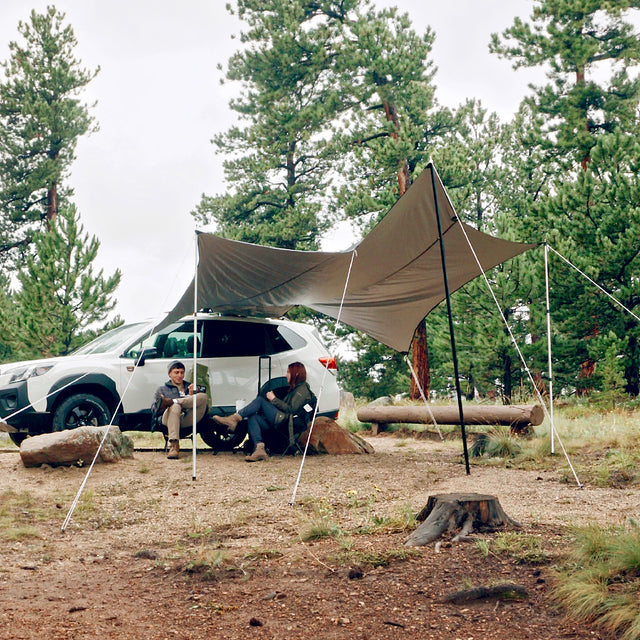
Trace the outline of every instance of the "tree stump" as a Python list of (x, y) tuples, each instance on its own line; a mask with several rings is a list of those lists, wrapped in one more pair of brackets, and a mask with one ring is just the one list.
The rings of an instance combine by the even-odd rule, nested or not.
[(452, 541), (463, 540), (471, 531), (485, 532), (507, 527), (520, 528), (519, 524), (505, 513), (496, 497), (491, 495), (454, 493), (456, 494), (439, 494), (430, 496), (426, 505), (415, 518), (422, 523), (407, 539), (405, 546), (423, 546), (444, 534), (458, 532)]

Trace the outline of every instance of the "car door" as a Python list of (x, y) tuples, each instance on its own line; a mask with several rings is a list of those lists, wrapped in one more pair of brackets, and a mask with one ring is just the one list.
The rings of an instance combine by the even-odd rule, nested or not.
[(210, 361), (209, 376), (212, 384), (213, 398), (213, 406), (223, 408), (228, 411), (251, 401), (259, 392), (259, 383), (264, 384), (270, 376), (282, 376), (281, 367), (269, 367), (269, 349), (265, 327), (265, 323), (243, 319), (221, 318), (212, 318), (204, 322), (203, 343), (203, 360)]
[[(151, 335), (131, 346), (121, 358), (121, 386), (123, 390), (123, 412), (134, 413), (150, 408), (156, 389), (168, 380), (168, 365), (176, 359), (184, 363), (187, 380), (193, 381), (193, 344), (194, 338), (193, 321), (185, 320), (173, 324), (157, 333)], [(202, 349), (202, 329), (203, 323), (200, 319), (197, 326), (198, 367), (206, 367), (211, 364), (201, 357)], [(144, 358), (144, 364), (135, 365), (143, 350), (155, 349), (155, 355)]]

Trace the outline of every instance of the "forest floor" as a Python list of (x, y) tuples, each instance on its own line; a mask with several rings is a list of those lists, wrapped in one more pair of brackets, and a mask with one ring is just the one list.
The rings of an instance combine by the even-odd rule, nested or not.
[[(198, 457), (195, 482), (190, 450), (179, 461), (167, 460), (162, 451), (136, 451), (133, 458), (109, 465), (96, 465), (87, 479), (87, 468), (24, 468), (17, 449), (0, 452), (0, 639), (162, 638), (357, 639), (412, 638), (450, 640), (543, 640), (602, 638), (596, 630), (576, 625), (552, 606), (553, 567), (561, 562), (570, 544), (573, 526), (593, 522), (612, 525), (638, 516), (640, 492), (636, 488), (608, 489), (570, 484), (562, 457), (552, 470), (530, 471), (473, 464), (467, 476), (458, 444), (385, 435), (366, 437), (376, 451), (371, 455), (307, 457), (293, 501), (301, 457), (272, 457), (266, 462), (247, 464), (239, 454), (202, 452)], [(518, 532), (474, 535), (474, 542), (405, 547), (407, 515), (419, 511), (433, 493), (474, 492), (496, 496), (506, 513), (522, 525)], [(516, 600), (485, 598), (460, 604), (446, 603), (444, 597), (465, 588), (513, 583), (525, 589), (528, 597)], [(62, 532), (64, 521), (85, 478), (86, 484), (68, 525)]]

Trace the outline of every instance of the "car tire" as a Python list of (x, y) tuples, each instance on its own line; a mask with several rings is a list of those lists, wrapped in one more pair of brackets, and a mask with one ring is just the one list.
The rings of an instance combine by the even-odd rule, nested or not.
[(14, 444), (19, 447), (24, 440), (28, 437), (28, 434), (24, 433), (9, 433), (8, 435)]
[(209, 447), (215, 451), (231, 451), (240, 445), (245, 439), (247, 435), (247, 429), (246, 422), (241, 422), (236, 428), (234, 432), (227, 432), (217, 424), (211, 420), (203, 420), (198, 426), (198, 433), (202, 439)]
[(109, 424), (111, 417), (111, 413), (105, 402), (95, 395), (89, 394), (75, 394), (63, 401), (55, 410), (52, 425), (54, 431), (61, 431), (82, 426), (101, 426)]

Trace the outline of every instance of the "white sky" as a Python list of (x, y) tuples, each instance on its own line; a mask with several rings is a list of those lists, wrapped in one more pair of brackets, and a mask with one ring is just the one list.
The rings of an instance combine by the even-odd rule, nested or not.
[[(101, 130), (80, 140), (70, 181), (85, 230), (102, 241), (97, 263), (109, 275), (117, 266), (124, 274), (117, 294), (117, 311), (127, 322), (156, 317), (172, 308), (190, 281), (194, 270), (195, 224), (191, 214), (203, 193), (211, 195), (224, 191), (220, 157), (216, 156), (210, 138), (234, 124), (234, 114), (226, 107), (235, 87), (218, 83), (224, 73), (217, 70), (240, 45), (232, 37), (242, 27), (225, 9), (226, 0), (183, 0), (174, 3), (145, 0), (2, 0), (0, 7), (0, 61), (9, 58), (8, 41), (18, 39), (17, 23), (27, 20), (32, 8), (42, 13), (48, 3), (65, 12), (79, 42), (76, 54), (86, 68), (102, 67), (83, 95), (87, 102), (99, 102), (93, 111)], [(529, 17), (532, 5), (531, 0), (377, 0), (377, 6), (396, 6), (409, 13), (415, 30), (421, 34), (428, 25), (437, 33), (432, 59), (437, 66), (437, 98), (442, 105), (456, 106), (468, 98), (479, 98), (485, 107), (509, 120), (527, 91), (527, 83), (541, 81), (541, 73), (528, 70), (513, 71), (509, 63), (488, 53), (490, 35), (511, 25), (515, 16)], [(324, 250), (343, 250), (352, 239), (344, 230), (326, 239)]]

